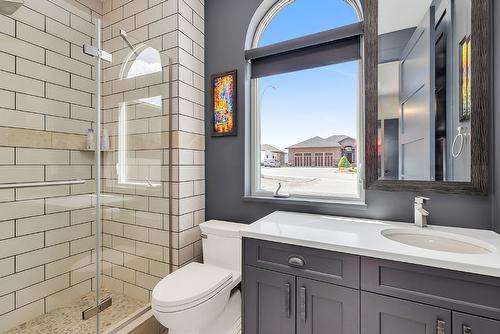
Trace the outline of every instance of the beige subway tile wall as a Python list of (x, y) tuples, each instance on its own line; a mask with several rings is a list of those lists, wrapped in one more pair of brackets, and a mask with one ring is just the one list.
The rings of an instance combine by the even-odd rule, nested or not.
[(0, 16), (0, 183), (80, 179), (87, 180), (87, 185), (11, 189), (0, 192), (0, 291), (0, 333), (80, 297), (93, 289), (94, 270), (89, 270), (95, 250), (95, 237), (91, 227), (94, 223), (92, 201), (95, 174), (93, 153), (84, 151), (87, 129), (93, 127), (94, 115), (95, 84), (93, 78), (94, 58), (84, 55), (81, 50), (84, 43), (95, 43), (95, 30), (94, 19), (102, 14), (102, 4), (96, 0), (25, 0), (24, 5), (12, 16)]
[[(204, 220), (204, 189), (199, 185), (204, 182), (204, 88), (203, 84), (204, 70), (203, 50), (204, 46), (203, 22), (204, 8), (201, 0), (114, 1), (106, 0), (103, 4), (103, 48), (113, 54), (113, 62), (103, 65), (103, 99), (105, 127), (111, 136), (112, 150), (104, 154), (103, 181), (105, 194), (118, 200), (104, 207), (103, 233), (104, 286), (133, 297), (149, 301), (155, 284), (173, 270), (191, 261), (201, 259), (201, 239), (198, 224)], [(120, 29), (125, 30), (134, 51), (120, 35)]]
[[(204, 75), (204, 37), (203, 28), (204, 6), (201, 0), (130, 0), (116, 1), (106, 0), (103, 4), (103, 48), (113, 54), (113, 62), (103, 65), (103, 98), (105, 127), (111, 135), (112, 151), (105, 154), (103, 170), (104, 192), (117, 200), (105, 206), (103, 226), (104, 236), (104, 286), (149, 302), (154, 285), (171, 271), (191, 261), (201, 259), (201, 239), (198, 224), (204, 220), (204, 189), (199, 184), (204, 182), (204, 87), (202, 83)], [(126, 40), (120, 36), (120, 29), (125, 30), (134, 50), (129, 47)]]

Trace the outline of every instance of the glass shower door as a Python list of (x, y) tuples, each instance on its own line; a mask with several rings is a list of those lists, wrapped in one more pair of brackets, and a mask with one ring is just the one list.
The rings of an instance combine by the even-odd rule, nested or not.
[(101, 333), (119, 328), (129, 317), (147, 310), (154, 285), (171, 271), (172, 256), (172, 211), (171, 161), (177, 159), (170, 149), (172, 131), (169, 51), (159, 38), (149, 39), (143, 28), (128, 32), (117, 29), (113, 23), (101, 22), (101, 6), (87, 7), (78, 2), (61, 0), (25, 0), (22, 6), (9, 7), (6, 1), (0, 0), (0, 333)]
[(97, 100), (96, 59), (84, 53), (83, 45), (96, 45), (95, 8), (85, 7), (73, 1), (26, 0), (17, 4), (0, 0), (0, 333), (97, 333), (97, 318), (82, 320), (82, 311), (98, 303), (96, 293), (99, 279), (96, 268), (99, 249), (96, 237), (100, 228), (96, 223), (98, 215), (98, 166), (99, 149), (89, 129), (97, 129), (96, 104)]
[(123, 321), (148, 309), (152, 291), (156, 283), (170, 272), (171, 208), (170, 166), (171, 160), (170, 144), (171, 140), (170, 87), (170, 62), (167, 51), (163, 50), (162, 38), (149, 39), (143, 28), (128, 32), (110, 25), (103, 21), (103, 48), (112, 55), (112, 62), (102, 62), (102, 122), (103, 136), (110, 136), (110, 145), (102, 154), (102, 203), (103, 207), (102, 236), (102, 295), (113, 295), (113, 305), (119, 305), (121, 316), (113, 320), (105, 319), (105, 311), (99, 319), (100, 327), (113, 322), (112, 328), (119, 328)]

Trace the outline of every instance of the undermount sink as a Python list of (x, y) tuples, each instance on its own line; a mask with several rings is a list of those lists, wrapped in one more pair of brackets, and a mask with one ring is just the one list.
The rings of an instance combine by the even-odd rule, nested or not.
[(384, 230), (380, 233), (385, 237), (391, 240), (408, 245), (431, 250), (464, 254), (484, 254), (491, 253), (496, 251), (495, 247), (483, 241), (461, 235), (437, 231), (431, 229), (423, 228), (419, 230), (415, 229), (394, 228)]

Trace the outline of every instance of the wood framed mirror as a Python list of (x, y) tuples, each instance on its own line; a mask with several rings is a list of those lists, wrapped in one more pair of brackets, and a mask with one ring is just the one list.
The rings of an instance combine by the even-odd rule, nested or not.
[(487, 194), (489, 182), (489, 136), (491, 120), (491, 54), (492, 0), (364, 0), (365, 120), (365, 188), (372, 190), (430, 192), (441, 192), (463, 194)]

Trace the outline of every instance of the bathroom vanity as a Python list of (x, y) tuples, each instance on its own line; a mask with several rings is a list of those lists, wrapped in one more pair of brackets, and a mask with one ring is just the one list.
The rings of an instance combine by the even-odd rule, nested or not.
[[(500, 334), (500, 236), (495, 232), (431, 226), (425, 229), (399, 223), (282, 212), (276, 212), (243, 229), (243, 334), (308, 334), (317, 333), (340, 334)], [(430, 249), (411, 246), (387, 237), (387, 231), (401, 231), (408, 234), (436, 236), (436, 239), (426, 239)], [(442, 241), (443, 237), (458, 241), (473, 248), (465, 251), (470, 254), (434, 250), (432, 243)]]

